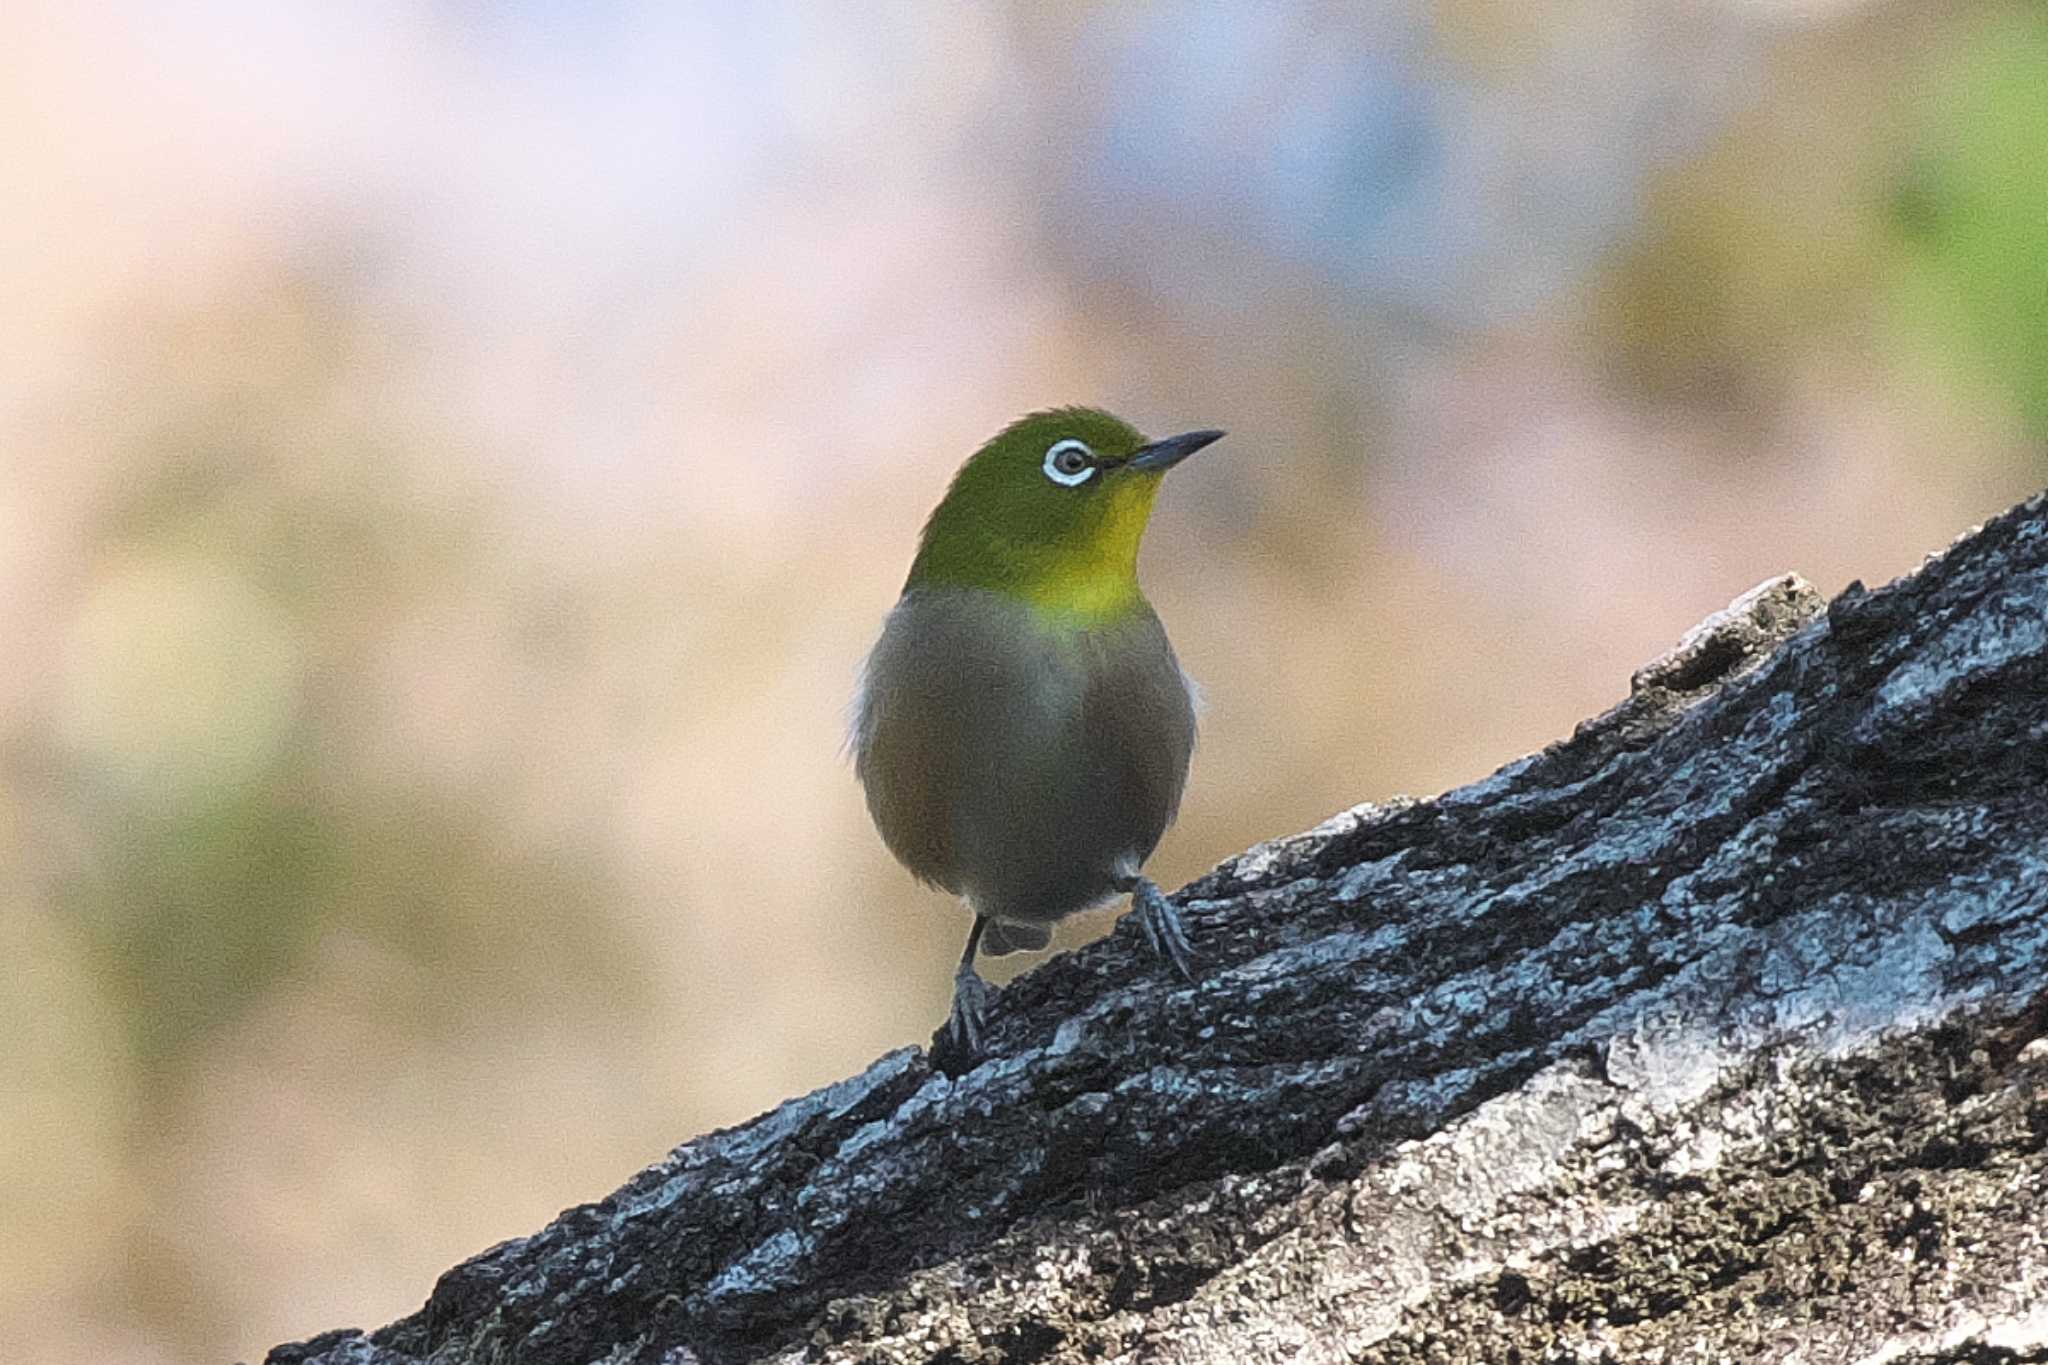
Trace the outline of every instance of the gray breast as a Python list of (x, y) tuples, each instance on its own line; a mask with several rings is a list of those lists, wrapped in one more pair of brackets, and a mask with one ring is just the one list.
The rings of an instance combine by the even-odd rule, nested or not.
[(1177, 809), (1195, 736), (1189, 687), (1156, 616), (1145, 604), (1124, 621), (1095, 628), (1048, 628), (1027, 606), (994, 593), (949, 588), (908, 592), (893, 611), (868, 662), (856, 711), (852, 748), (870, 811), (891, 850), (919, 877), (966, 895), (977, 911), (1003, 919), (1046, 922), (1108, 898), (1120, 866), (1137, 867), (1154, 849)]

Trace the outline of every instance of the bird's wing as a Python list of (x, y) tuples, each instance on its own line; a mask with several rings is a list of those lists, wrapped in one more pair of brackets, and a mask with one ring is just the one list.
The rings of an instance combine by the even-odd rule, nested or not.
[(944, 601), (916, 592), (906, 594), (891, 613), (864, 669), (852, 738), (856, 766), (873, 820), (892, 853), (919, 879), (957, 893), (962, 890), (953, 844), (954, 814), (963, 777), (974, 705), (972, 670), (959, 668), (961, 622)]

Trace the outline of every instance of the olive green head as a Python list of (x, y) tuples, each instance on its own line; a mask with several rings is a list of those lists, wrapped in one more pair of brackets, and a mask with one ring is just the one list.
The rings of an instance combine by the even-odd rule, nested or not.
[(1136, 580), (1137, 551), (1162, 477), (1174, 464), (1224, 435), (1218, 430), (1195, 431), (1153, 443), (1112, 414), (1088, 408), (1064, 408), (1033, 413), (1008, 426), (965, 462), (928, 521), (905, 589), (942, 585), (980, 588), (1014, 595), (1053, 615), (1092, 619), (1119, 616), (1141, 601)]

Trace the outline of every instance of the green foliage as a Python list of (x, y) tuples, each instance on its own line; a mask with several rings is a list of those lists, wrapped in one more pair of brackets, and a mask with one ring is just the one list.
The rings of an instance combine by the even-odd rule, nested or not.
[(273, 791), (259, 786), (232, 802), (154, 819), (100, 806), (103, 815), (126, 815), (101, 827), (121, 834), (101, 840), (99, 876), (66, 884), (66, 904), (86, 935), (107, 981), (127, 1007), (124, 1016), (141, 1077), (155, 1087), (172, 1080), (196, 1042), (240, 1015), (288, 972), (308, 948), (347, 870), (318, 811), (284, 801)]
[(1977, 377), (2010, 394), (2035, 437), (2048, 437), (2048, 17), (2038, 8), (2023, 14), (2000, 15), (1960, 44), (1939, 79), (1928, 82), (1914, 107), (1917, 136), (1913, 167), (1897, 186), (1889, 204), (1891, 226), (1901, 246), (1889, 293), (1902, 328), (1917, 339), (1924, 359), (1966, 381)]
[[(186, 348), (184, 369), (151, 366), (135, 382), (150, 420), (109, 434), (105, 445), (130, 478), (87, 529), (89, 564), (53, 708), (55, 724), (13, 736), (13, 779), (33, 789), (51, 827), (44, 881), (116, 1001), (145, 1094), (173, 1097), (213, 1038), (310, 968), (323, 942), (357, 944), (394, 968), (376, 988), (384, 1021), (415, 1032), (463, 1027), (482, 1011), (631, 1008), (642, 984), (615, 912), (621, 893), (598, 855), (565, 836), (543, 839), (510, 830), (489, 779), (426, 781), (387, 754), (373, 683), (387, 666), (378, 645), (447, 582), (487, 580), (493, 568), (478, 506), (417, 497), (372, 413), (314, 422), (305, 411), (346, 354), (300, 344), (295, 293), (283, 291), (219, 327), (223, 356)], [(237, 363), (236, 340), (274, 332), (270, 372)], [(481, 599), (516, 613), (524, 599), (507, 592)], [(348, 334), (345, 316), (310, 331)]]

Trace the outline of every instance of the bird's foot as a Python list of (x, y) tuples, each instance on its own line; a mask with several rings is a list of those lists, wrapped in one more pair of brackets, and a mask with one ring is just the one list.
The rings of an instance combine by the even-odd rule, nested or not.
[(1129, 889), (1141, 929), (1154, 952), (1169, 961), (1180, 976), (1188, 982), (1196, 981), (1193, 949), (1178, 912), (1151, 880), (1142, 876), (1135, 876)]
[(956, 974), (953, 1003), (942, 1035), (947, 1054), (964, 1062), (971, 1062), (981, 1051), (983, 1022), (998, 990), (978, 975), (969, 964)]

